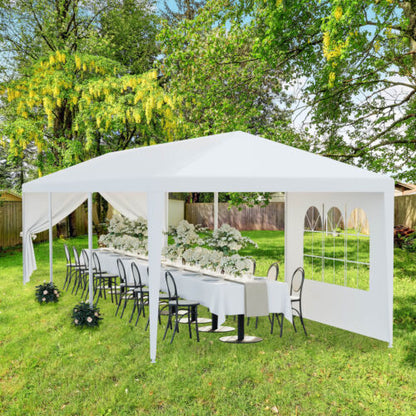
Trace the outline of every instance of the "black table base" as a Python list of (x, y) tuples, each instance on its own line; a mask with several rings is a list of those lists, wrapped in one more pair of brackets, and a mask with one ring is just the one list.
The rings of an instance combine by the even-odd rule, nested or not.
[(197, 329), (201, 332), (212, 333), (221, 333), (230, 332), (235, 330), (235, 328), (227, 326), (218, 326), (218, 317), (216, 314), (212, 314), (211, 326), (206, 326), (200, 327)]
[[(197, 320), (198, 324), (208, 324), (212, 322), (212, 320), (208, 318), (200, 317), (198, 317)], [(183, 324), (187, 324), (188, 323), (188, 319), (187, 317), (183, 317), (179, 319), (179, 323)], [(202, 328), (197, 329), (200, 331), (201, 329)], [(194, 322), (194, 320), (191, 321)]]
[(244, 344), (248, 344), (260, 342), (261, 342), (263, 338), (252, 336), (245, 335), (241, 340), (236, 336), (225, 336), (218, 339), (222, 342), (229, 343)]
[(244, 334), (244, 326), (245, 316), (241, 314), (242, 315), (238, 315), (238, 335), (236, 336), (229, 336), (221, 337), (219, 340), (223, 342), (230, 343), (239, 343), (243, 344), (256, 343), (262, 341), (262, 338), (257, 337), (253, 336), (249, 336)]

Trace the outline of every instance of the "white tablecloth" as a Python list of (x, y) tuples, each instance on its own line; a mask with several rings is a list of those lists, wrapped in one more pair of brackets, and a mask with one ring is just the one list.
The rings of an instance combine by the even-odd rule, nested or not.
[[(181, 270), (168, 267), (163, 267), (161, 274), (161, 290), (166, 292), (165, 275), (166, 270), (170, 270), (175, 280), (179, 296), (188, 300), (193, 300), (197, 301), (218, 316), (218, 325), (223, 324), (227, 315), (237, 315), (245, 313), (245, 300), (244, 285), (240, 283)], [(114, 274), (118, 274), (117, 262), (117, 258), (121, 258), (125, 267), (128, 281), (132, 283), (131, 262), (135, 262), (139, 269), (142, 281), (142, 284), (148, 284), (147, 261), (132, 257), (113, 253), (108, 250), (96, 250), (99, 258), (102, 270)], [(269, 281), (266, 278), (269, 309), (269, 313), (282, 313), (292, 323), (292, 312), (288, 285), (284, 282)]]

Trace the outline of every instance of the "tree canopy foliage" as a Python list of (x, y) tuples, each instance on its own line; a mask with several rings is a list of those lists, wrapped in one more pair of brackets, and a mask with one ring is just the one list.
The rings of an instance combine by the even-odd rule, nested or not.
[(179, 110), (188, 126), (187, 134), (195, 137), (228, 131), (243, 130), (273, 138), (279, 136), (279, 140), (286, 142), (296, 137), (290, 127), (290, 116), (286, 107), (291, 101), (290, 96), (283, 91), (281, 72), (258, 55), (254, 48), (261, 24), (257, 20), (244, 21), (240, 19), (236, 8), (232, 7), (228, 10), (224, 10), (222, 1), (211, 1), (191, 20), (185, 19), (175, 25), (165, 24), (158, 38), (161, 43), (161, 50), (164, 58), (159, 67), (166, 84), (166, 88), (180, 100)]
[(153, 0), (1, 0), (0, 5), (0, 52), (4, 61), (0, 68), (1, 96), (1, 130), (4, 147), (13, 166), (25, 166), (31, 159), (33, 146), (38, 149), (37, 165), (42, 172), (47, 172), (105, 152), (133, 146), (206, 135), (235, 130), (243, 130), (374, 170), (393, 173), (402, 179), (416, 180), (415, 96), (416, 88), (416, 2), (408, 0), (177, 0), (174, 6), (169, 1), (161, 14), (165, 19), (161, 25)]
[(412, 1), (392, 0), (332, 0), (312, 1), (276, 0), (240, 2), (241, 15), (252, 15), (254, 19), (263, 21), (263, 31), (256, 41), (256, 49), (258, 54), (294, 79), (304, 79), (303, 100), (309, 116), (305, 119), (315, 128), (311, 149), (340, 160), (358, 164), (376, 170), (399, 173), (404, 178), (416, 180), (415, 161), (415, 96), (416, 88), (415, 68), (416, 60), (416, 3)]

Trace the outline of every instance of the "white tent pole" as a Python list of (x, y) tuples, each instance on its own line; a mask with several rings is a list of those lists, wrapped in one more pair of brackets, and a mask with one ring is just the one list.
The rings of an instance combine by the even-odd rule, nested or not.
[(288, 226), (288, 217), (289, 213), (288, 206), (289, 201), (288, 200), (288, 194), (289, 193), (285, 192), (284, 197), (284, 273), (285, 271), (284, 280), (285, 282), (289, 282), (288, 261), (289, 248), (288, 247), (288, 231), (289, 233)]
[(393, 290), (394, 256), (394, 238), (392, 230), (394, 229), (394, 185), (392, 185), (390, 190), (384, 193), (384, 229), (385, 237), (384, 235), (385, 247), (386, 277), (385, 288), (386, 286), (386, 302), (388, 314), (389, 342), (389, 348), (393, 347)]
[(167, 191), (165, 194), (165, 201), (164, 220), (163, 233), (164, 231), (163, 245), (165, 248), (168, 244), (168, 237), (167, 233), (169, 228), (169, 194)]
[(214, 192), (214, 230), (217, 230), (218, 228), (218, 192)]
[(150, 356), (152, 364), (156, 362), (157, 339), (158, 321), (158, 312), (159, 294), (161, 274), (161, 258), (163, 222), (165, 207), (164, 207), (166, 199), (164, 192), (149, 192), (147, 196), (148, 228), (148, 242), (149, 264), (149, 308), (150, 330)]
[(50, 277), (50, 281), (52, 284), (53, 280), (53, 236), (52, 215), (52, 194), (50, 191), (48, 194), (48, 205), (49, 225), (49, 257)]
[(27, 250), (26, 233), (26, 214), (25, 210), (26, 202), (26, 196), (24, 192), (22, 192), (22, 252), (23, 274), (23, 284), (26, 284), (27, 274), (27, 265), (26, 254)]
[(89, 302), (91, 307), (93, 307), (93, 281), (92, 260), (93, 262), (92, 255), (93, 242), (92, 211), (92, 193), (89, 193), (88, 196), (88, 243), (89, 271)]

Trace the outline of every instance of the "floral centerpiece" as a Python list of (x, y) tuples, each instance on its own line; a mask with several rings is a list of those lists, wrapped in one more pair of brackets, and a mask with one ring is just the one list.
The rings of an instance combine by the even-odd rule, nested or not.
[(249, 245), (257, 246), (257, 244), (247, 237), (243, 237), (239, 231), (228, 224), (223, 224), (221, 227), (213, 231), (212, 236), (207, 238), (206, 243), (211, 247), (216, 250), (223, 252), (227, 256), (233, 254), (237, 254), (239, 250)]
[[(238, 276), (249, 274), (253, 271), (253, 263), (250, 258), (239, 256), (238, 251), (250, 244), (257, 246), (253, 241), (246, 237), (243, 237), (239, 231), (227, 224), (223, 224), (219, 229), (211, 233), (207, 233), (206, 230), (201, 230), (197, 227), (184, 220), (176, 227), (171, 227), (168, 234), (173, 237), (174, 243), (164, 248), (162, 254), (169, 260), (174, 263), (183, 264), (191, 268), (206, 270), (207, 271)], [(203, 238), (200, 237), (201, 233), (207, 235)]]
[(60, 296), (60, 292), (53, 282), (47, 282), (49, 283), (44, 282), (43, 284), (36, 286), (35, 296), (37, 301), (41, 304), (44, 304), (54, 302), (58, 302)]
[(181, 220), (176, 227), (169, 227), (168, 235), (172, 237), (175, 243), (176, 247), (180, 248), (183, 251), (195, 246), (199, 246), (204, 244), (203, 238), (202, 240), (198, 234), (196, 227), (192, 224), (185, 220)]
[(225, 274), (233, 275), (236, 276), (240, 276), (251, 273), (253, 268), (253, 264), (250, 258), (241, 256), (237, 254), (232, 255), (223, 257), (221, 263), (221, 267)]
[(102, 318), (97, 307), (91, 305), (87, 302), (84, 301), (77, 305), (73, 308), (72, 317), (72, 321), (75, 326), (82, 327), (86, 326), (87, 327), (97, 327), (102, 319)]
[[(198, 247), (204, 244), (204, 240), (198, 235), (197, 228), (192, 224), (185, 220), (181, 220), (176, 227), (170, 226), (167, 234), (174, 239), (174, 244), (171, 244), (163, 248), (162, 255), (167, 259), (173, 263), (181, 264), (186, 263), (186, 261), (183, 256), (185, 252), (193, 248)], [(195, 262), (188, 256), (191, 256), (192, 251), (187, 252), (188, 260), (188, 264), (194, 264)]]
[(100, 245), (120, 250), (127, 251), (143, 255), (147, 255), (147, 243), (148, 237), (147, 220), (141, 217), (134, 220), (131, 220), (121, 215), (114, 215), (112, 219), (110, 220), (107, 234), (101, 235), (99, 241)]

